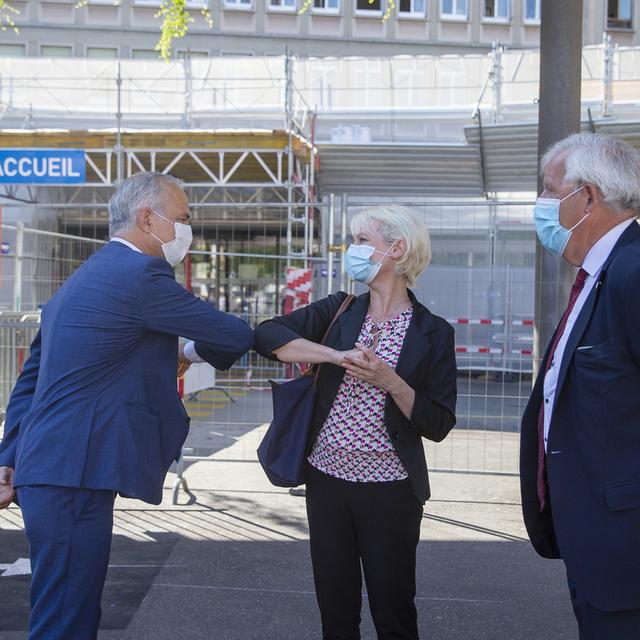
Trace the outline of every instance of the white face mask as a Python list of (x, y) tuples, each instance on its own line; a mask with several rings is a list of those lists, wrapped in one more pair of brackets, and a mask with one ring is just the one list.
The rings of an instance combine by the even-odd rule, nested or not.
[(170, 265), (174, 267), (180, 263), (186, 256), (190, 248), (192, 241), (192, 230), (190, 226), (186, 224), (172, 221), (151, 208), (152, 212), (175, 226), (175, 239), (167, 242), (164, 242), (151, 232), (152, 236), (161, 243), (161, 247), (165, 258)]

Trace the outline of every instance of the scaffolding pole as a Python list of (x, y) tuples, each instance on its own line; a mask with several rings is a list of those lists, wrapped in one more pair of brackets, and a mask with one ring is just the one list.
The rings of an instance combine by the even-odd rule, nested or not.
[(117, 96), (117, 101), (116, 122), (117, 126), (116, 139), (116, 182), (118, 185), (122, 183), (124, 174), (122, 136), (122, 111), (121, 106), (122, 86), (121, 65), (119, 61), (117, 64), (117, 76), (116, 80)]

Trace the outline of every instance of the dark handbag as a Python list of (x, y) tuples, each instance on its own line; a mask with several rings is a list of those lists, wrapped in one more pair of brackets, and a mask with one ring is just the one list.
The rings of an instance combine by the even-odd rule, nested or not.
[[(257, 450), (258, 458), (271, 484), (281, 487), (293, 487), (304, 484), (305, 456), (310, 433), (315, 401), (315, 385), (319, 369), (319, 365), (309, 369), (303, 376), (281, 384), (271, 380), (273, 404), (273, 419)], [(341, 314), (349, 307), (355, 296), (349, 294), (337, 311), (320, 344), (324, 344), (330, 329)]]

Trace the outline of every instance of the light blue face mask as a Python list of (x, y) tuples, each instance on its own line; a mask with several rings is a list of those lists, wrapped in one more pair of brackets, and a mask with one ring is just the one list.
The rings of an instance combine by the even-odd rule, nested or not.
[[(382, 265), (384, 259), (393, 248), (395, 244), (394, 242), (389, 249), (385, 253), (375, 250), (375, 248), (369, 245), (362, 245), (351, 244), (347, 250), (345, 256), (345, 270), (347, 274), (352, 280), (366, 284), (372, 282), (377, 275)], [(370, 259), (374, 253), (379, 253), (384, 257), (378, 262), (371, 262)]]
[(560, 205), (563, 201), (582, 190), (584, 187), (581, 187), (561, 199), (545, 198), (538, 198), (534, 207), (533, 214), (536, 231), (541, 244), (547, 249), (558, 256), (562, 256), (571, 236), (572, 232), (591, 214), (588, 213), (575, 225), (571, 229), (567, 229), (561, 225), (559, 218), (560, 210)]

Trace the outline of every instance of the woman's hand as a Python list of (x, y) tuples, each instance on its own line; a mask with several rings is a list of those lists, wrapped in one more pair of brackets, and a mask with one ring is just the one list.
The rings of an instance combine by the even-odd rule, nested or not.
[(394, 369), (379, 358), (372, 350), (365, 347), (361, 343), (356, 343), (357, 355), (345, 355), (345, 369), (351, 375), (369, 383), (389, 393), (404, 416), (410, 420), (415, 400), (415, 391), (396, 373)]
[(357, 342), (356, 349), (345, 353), (343, 365), (349, 374), (384, 390), (390, 393), (397, 384), (399, 378), (392, 367), (391, 367), (377, 356), (374, 351)]
[(365, 362), (361, 352), (358, 348), (355, 348), (350, 350), (345, 351), (333, 350), (333, 356), (331, 362), (336, 365), (341, 367), (345, 367), (348, 362), (352, 360), (358, 362)]

